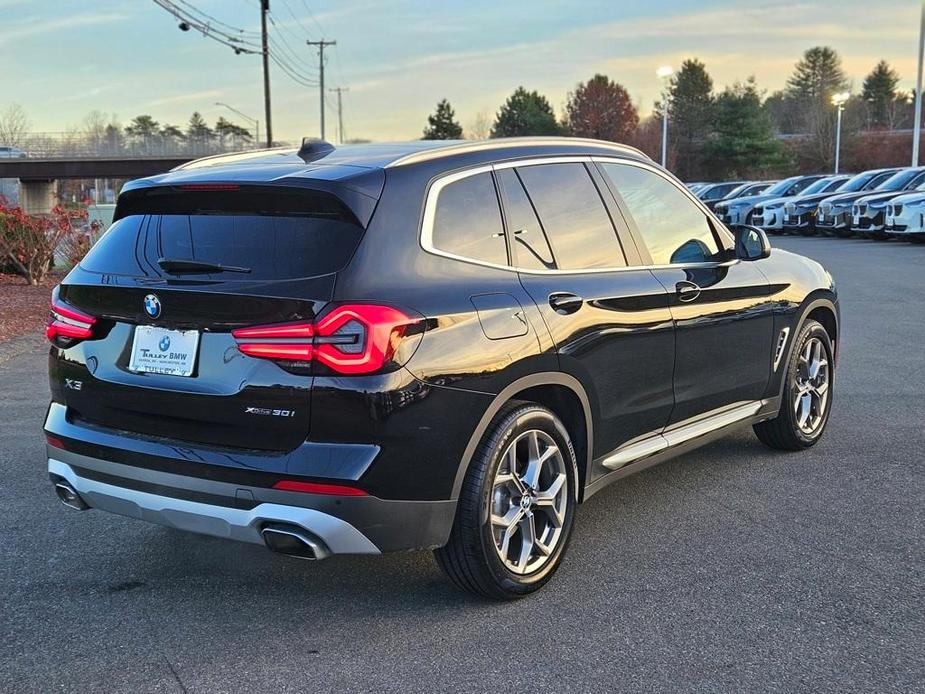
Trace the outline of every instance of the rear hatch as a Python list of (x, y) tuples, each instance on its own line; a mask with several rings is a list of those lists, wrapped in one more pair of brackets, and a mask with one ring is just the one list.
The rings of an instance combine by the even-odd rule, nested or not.
[(270, 361), (243, 355), (231, 331), (240, 327), (312, 320), (332, 298), (336, 272), (346, 265), (362, 237), (363, 227), (350, 210), (330, 192), (268, 186), (240, 186), (233, 184), (192, 184), (138, 189), (120, 199), (116, 222), (60, 286), (56, 298), (64, 324), (85, 313), (93, 324), (90, 340), (61, 339), (51, 358), (51, 381), (56, 400), (66, 403), (70, 418), (85, 424), (184, 442), (273, 451), (291, 450), (307, 438), (310, 420), (311, 364), (295, 357), (288, 361)]

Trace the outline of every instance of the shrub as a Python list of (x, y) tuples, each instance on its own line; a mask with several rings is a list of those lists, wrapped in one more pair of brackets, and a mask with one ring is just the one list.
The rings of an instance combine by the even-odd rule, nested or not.
[(74, 241), (83, 234), (78, 223), (88, 217), (85, 209), (68, 209), (57, 205), (49, 215), (29, 215), (20, 208), (0, 204), (0, 262), (5, 262), (30, 285), (38, 284), (44, 279), (52, 265), (56, 250), (61, 246), (70, 258), (79, 255), (83, 244)]

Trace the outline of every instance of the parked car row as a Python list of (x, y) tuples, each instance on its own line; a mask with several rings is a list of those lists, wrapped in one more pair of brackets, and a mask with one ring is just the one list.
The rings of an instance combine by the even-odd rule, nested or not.
[[(813, 175), (794, 176), (777, 182), (759, 181), (750, 182), (736, 181), (714, 184), (700, 182), (688, 184), (689, 189), (706, 203), (728, 225), (751, 224), (773, 234), (830, 235), (846, 238), (853, 236), (882, 240), (895, 237), (925, 244), (925, 167), (893, 167), (869, 170), (857, 174)], [(726, 194), (708, 201), (703, 197), (718, 189)]]

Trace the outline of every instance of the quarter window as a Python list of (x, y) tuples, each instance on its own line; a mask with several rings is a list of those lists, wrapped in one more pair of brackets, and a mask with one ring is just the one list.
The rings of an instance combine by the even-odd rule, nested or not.
[(447, 184), (440, 192), (437, 200), (433, 223), (432, 241), (435, 248), (445, 252), (471, 259), (501, 265), (508, 265), (506, 245), (498, 198), (491, 174), (486, 172), (472, 175)]
[(641, 167), (619, 164), (605, 163), (601, 166), (613, 182), (619, 194), (633, 218), (652, 258), (652, 262), (657, 265), (713, 261), (719, 249), (707, 216), (674, 184), (662, 176)]
[(555, 163), (522, 167), (517, 170), (551, 245), (559, 269), (586, 269), (619, 267), (627, 265), (609, 215), (594, 183), (583, 164), (567, 163)]

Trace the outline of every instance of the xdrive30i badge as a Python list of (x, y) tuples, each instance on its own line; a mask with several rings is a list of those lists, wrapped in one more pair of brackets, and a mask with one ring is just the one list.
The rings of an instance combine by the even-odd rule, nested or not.
[(257, 407), (245, 407), (245, 413), (248, 414), (265, 416), (286, 417), (294, 417), (296, 412), (295, 410), (285, 409), (276, 409)]

